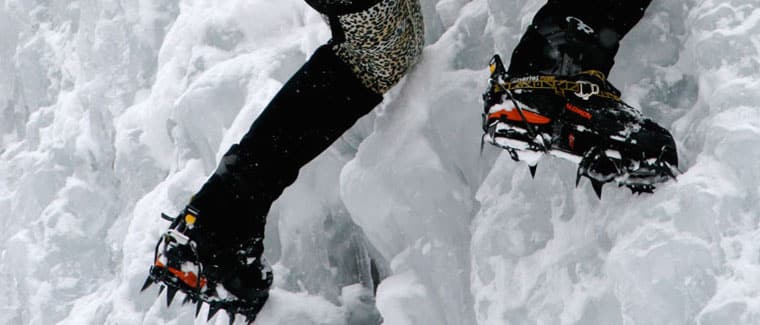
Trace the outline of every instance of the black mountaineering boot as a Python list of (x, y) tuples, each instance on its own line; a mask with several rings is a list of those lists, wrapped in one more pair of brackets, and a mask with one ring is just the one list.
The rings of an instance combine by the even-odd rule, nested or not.
[(612, 2), (608, 1), (584, 1), (574, 2), (553, 0), (541, 9), (514, 52), (509, 70), (505, 68), (499, 56), (495, 55), (490, 64), (491, 75), (488, 88), (484, 94), (483, 141), (507, 150), (513, 159), (529, 163), (531, 175), (535, 175), (537, 162), (542, 154), (547, 153), (579, 163), (576, 184), (585, 176), (589, 178), (596, 193), (601, 197), (602, 186), (609, 182), (628, 187), (633, 193), (652, 192), (657, 184), (676, 177), (678, 161), (675, 142), (669, 132), (620, 99), (620, 93), (607, 79), (620, 38), (640, 19), (649, 1)]
[(261, 255), (263, 238), (253, 238), (243, 239), (236, 247), (228, 247), (221, 244), (229, 241), (218, 238), (219, 234), (207, 231), (197, 222), (203, 214), (189, 206), (177, 218), (163, 217), (172, 222), (168, 230), (160, 239), (156, 247), (154, 262), (144, 288), (157, 281), (167, 287), (167, 305), (171, 303), (178, 291), (185, 293), (185, 303), (192, 301), (197, 304), (196, 316), (205, 301), (209, 306), (209, 319), (222, 309), (226, 310), (232, 321), (236, 314), (242, 314), (251, 322), (268, 298), (268, 289), (272, 282), (272, 272), (266, 261)]

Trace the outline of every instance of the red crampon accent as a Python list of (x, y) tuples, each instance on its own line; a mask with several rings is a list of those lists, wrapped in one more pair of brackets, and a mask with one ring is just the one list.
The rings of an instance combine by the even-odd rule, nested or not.
[(489, 114), (488, 117), (489, 120), (499, 120), (503, 117), (511, 121), (516, 121), (521, 122), (525, 120), (529, 123), (534, 124), (547, 124), (551, 122), (551, 119), (547, 117), (541, 115), (527, 110), (523, 110), (524, 120), (516, 108), (511, 109), (513, 110), (508, 110), (504, 109), (494, 113)]
[(592, 118), (592, 114), (570, 103), (566, 103), (566, 104), (565, 108), (570, 111), (575, 113), (586, 119), (590, 119)]
[(168, 267), (158, 260), (156, 260), (155, 265), (157, 267), (166, 269), (180, 280), (192, 288), (196, 289), (205, 287), (207, 283), (206, 279), (202, 277), (199, 280), (197, 275), (191, 272), (184, 272), (175, 268)]

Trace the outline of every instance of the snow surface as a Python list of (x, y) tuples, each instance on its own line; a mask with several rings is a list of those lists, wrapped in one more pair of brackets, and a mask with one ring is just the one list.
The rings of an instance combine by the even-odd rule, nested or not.
[[(624, 91), (624, 99), (671, 130), (679, 143), (682, 176), (651, 195), (631, 196), (627, 190), (608, 188), (600, 202), (587, 182), (574, 190), (575, 165), (555, 157), (542, 158), (534, 181), (525, 165), (512, 162), (507, 154), (491, 147), (479, 156), (481, 93), (488, 77), (485, 66), (493, 53), (509, 54), (542, 1), (492, 0), (422, 0), (428, 44), (420, 62), (373, 113), (363, 119), (327, 152), (304, 169), (298, 182), (277, 202), (270, 215), (266, 255), (275, 265), (276, 285), (256, 324), (374, 324), (380, 311), (387, 325), (429, 324), (760, 324), (760, 35), (760, 3), (756, 0), (654, 1), (642, 22), (624, 39), (611, 80)], [(153, 246), (167, 224), (158, 217), (160, 212), (177, 213), (212, 171), (221, 154), (240, 137), (282, 84), (330, 34), (321, 17), (299, 0), (5, 0), (0, 6), (0, 281), (0, 324), (192, 324), (193, 307), (166, 306), (154, 289), (138, 294), (152, 258)], [(379, 286), (375, 306), (366, 287), (366, 266), (352, 257), (382, 254), (389, 277)], [(219, 314), (211, 323), (226, 324), (227, 316)]]

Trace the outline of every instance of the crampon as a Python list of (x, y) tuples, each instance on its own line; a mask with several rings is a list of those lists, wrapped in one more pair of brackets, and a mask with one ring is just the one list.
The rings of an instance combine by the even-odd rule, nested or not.
[(483, 96), (485, 104), (482, 144), (488, 143), (507, 150), (514, 161), (527, 161), (532, 176), (535, 176), (537, 162), (543, 154), (549, 154), (578, 163), (576, 187), (584, 176), (589, 179), (596, 194), (601, 198), (603, 185), (610, 183), (629, 188), (634, 194), (652, 193), (658, 184), (674, 179), (679, 174), (676, 145), (670, 133), (621, 100), (619, 91), (612, 86), (600, 71), (586, 71), (576, 76), (564, 77), (541, 75), (509, 78), (500, 57), (496, 54), (490, 62), (491, 75), (488, 88)]
[[(222, 270), (216, 264), (206, 265), (202, 261), (199, 245), (207, 244), (201, 240), (200, 243), (194, 239), (197, 228), (195, 224), (198, 213), (189, 207), (179, 217), (173, 218), (162, 214), (162, 218), (171, 221), (169, 229), (159, 240), (155, 248), (154, 263), (150, 268), (149, 275), (140, 291), (144, 291), (154, 284), (160, 284), (159, 295), (166, 289), (167, 306), (171, 305), (178, 292), (184, 293), (183, 305), (190, 303), (197, 305), (195, 315), (197, 318), (204, 304), (209, 305), (207, 320), (211, 320), (220, 310), (227, 311), (231, 325), (238, 314), (243, 316), (250, 325), (268, 298), (268, 288), (272, 280), (271, 271), (264, 261), (254, 258), (249, 258), (233, 270)], [(238, 278), (223, 275), (233, 273), (247, 273), (245, 268), (253, 269), (257, 277), (255, 285), (251, 285), (250, 281), (242, 281)], [(239, 257), (246, 252), (237, 252)]]

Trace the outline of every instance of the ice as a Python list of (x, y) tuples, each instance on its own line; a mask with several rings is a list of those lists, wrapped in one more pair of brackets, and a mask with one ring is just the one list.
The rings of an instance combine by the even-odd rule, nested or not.
[[(274, 264), (275, 286), (256, 324), (380, 324), (470, 324), (756, 324), (760, 322), (760, 111), (760, 5), (755, 1), (654, 1), (640, 24), (623, 40), (610, 80), (623, 91), (623, 98), (672, 131), (678, 144), (681, 176), (650, 195), (632, 196), (627, 190), (608, 185), (600, 201), (586, 180), (575, 190), (576, 164), (554, 156), (541, 157), (534, 180), (525, 163), (514, 163), (506, 152), (491, 146), (479, 153), (481, 98), (488, 76), (486, 64), (495, 52), (506, 59), (543, 1), (423, 0), (427, 44), (420, 62), (375, 111), (359, 121), (342, 139), (302, 170), (298, 181), (276, 202), (269, 217), (265, 256)], [(156, 241), (167, 225), (158, 215), (177, 213), (213, 170), (226, 149), (243, 135), (281, 85), (331, 35), (321, 16), (300, 0), (107, 0), (5, 1), (0, 7), (0, 287), (0, 324), (201, 324), (191, 307), (167, 306), (154, 287), (140, 295)], [(385, 279), (374, 289), (373, 268)], [(226, 324), (228, 316), (221, 314), (210, 323)]]

